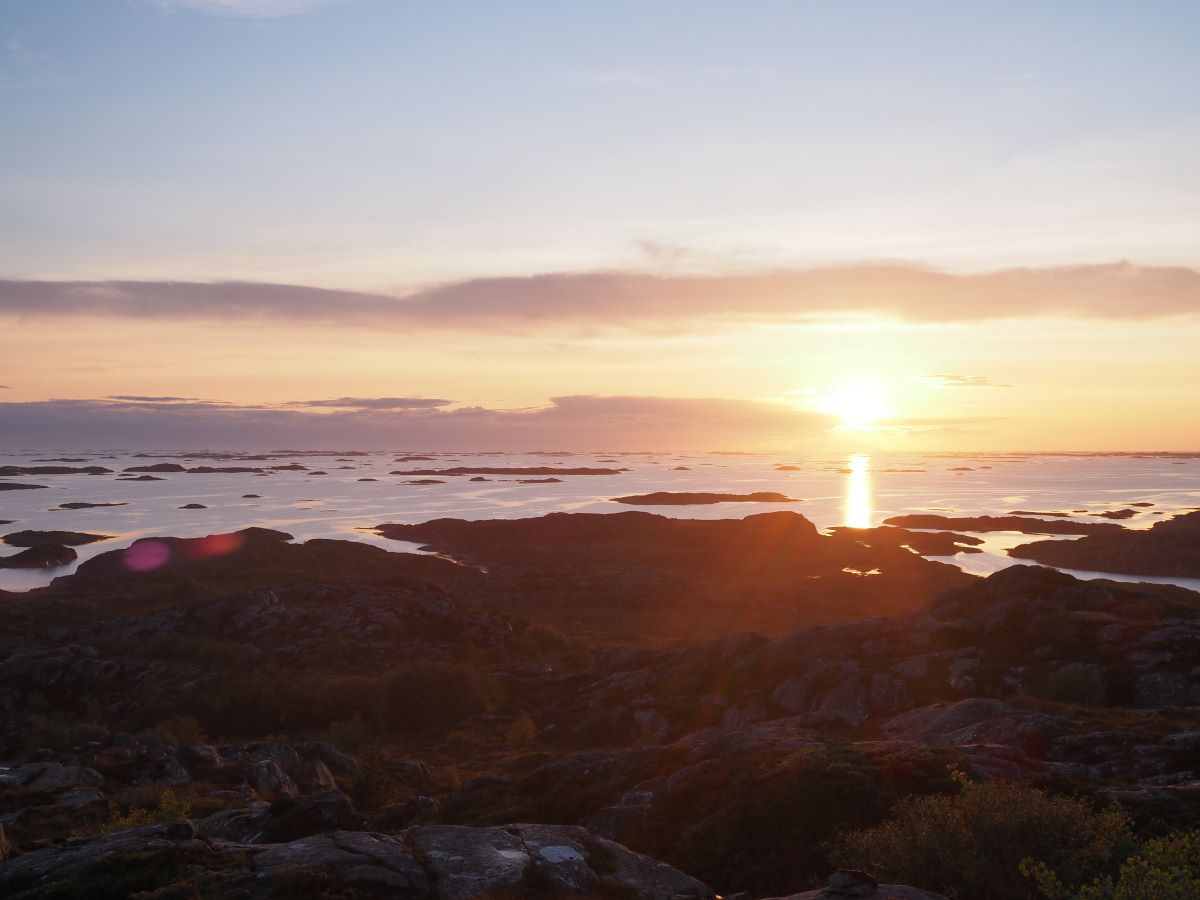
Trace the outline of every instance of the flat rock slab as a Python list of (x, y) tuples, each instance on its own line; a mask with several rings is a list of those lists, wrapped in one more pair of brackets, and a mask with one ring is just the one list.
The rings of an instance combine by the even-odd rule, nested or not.
[(847, 894), (843, 892), (827, 889), (814, 890), (776, 898), (764, 898), (764, 900), (850, 900), (853, 896), (859, 900), (948, 900), (942, 895), (933, 893), (902, 885), (880, 884), (873, 893), (865, 894)]
[(448, 900), (469, 900), (489, 891), (521, 884), (532, 861), (520, 838), (501, 829), (481, 829), (462, 826), (429, 826), (409, 830), (405, 836), (423, 855), (434, 876), (440, 896)]
[(116, 856), (131, 853), (147, 853), (165, 850), (177, 845), (165, 836), (167, 826), (152, 825), (81, 840), (68, 841), (58, 846), (28, 852), (0, 865), (0, 896), (7, 896), (45, 884), (74, 880), (85, 876), (96, 866)]

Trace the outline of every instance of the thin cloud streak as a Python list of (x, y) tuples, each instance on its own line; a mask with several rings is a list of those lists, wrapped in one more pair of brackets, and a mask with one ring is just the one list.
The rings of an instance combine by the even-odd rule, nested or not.
[(502, 410), (474, 407), (450, 409), (346, 410), (318, 413), (292, 409), (244, 406), (218, 403), (137, 402), (82, 399), (0, 403), (0, 447), (135, 446), (142, 448), (183, 448), (206, 445), (265, 449), (286, 445), (319, 448), (355, 447), (368, 448), (392, 447), (489, 450), (572, 449), (702, 450), (780, 444), (793, 448), (820, 437), (835, 424), (831, 417), (779, 404), (727, 399), (636, 397), (567, 396), (552, 398), (548, 406), (529, 410)]
[(209, 320), (250, 319), (382, 328), (423, 327), (466, 331), (510, 327), (569, 327), (649, 329), (671, 322), (711, 328), (765, 321), (795, 321), (840, 315), (883, 315), (920, 323), (948, 323), (1051, 316), (1131, 320), (1200, 315), (1200, 273), (1192, 269), (1112, 264), (958, 274), (907, 265), (856, 265), (717, 276), (667, 276), (626, 272), (564, 273), (470, 280), (432, 287), (402, 297), (273, 283), (112, 281), (104, 282), (0, 281), (0, 314), (27, 318), (71, 316)]
[(966, 388), (989, 387), (1005, 388), (1012, 387), (1012, 385), (993, 381), (987, 376), (954, 374), (938, 374), (936, 375), (927, 375), (913, 376), (914, 380), (935, 388)]
[(442, 399), (385, 397), (379, 398), (364, 398), (342, 397), (343, 398), (291, 401), (283, 405), (291, 407), (349, 409), (368, 410), (408, 410), (431, 409), (450, 405), (455, 401)]
[(281, 18), (308, 13), (343, 2), (345, 0), (149, 0), (151, 5), (163, 12), (186, 11), (203, 13), (223, 17), (257, 19)]
[(166, 396), (122, 395), (108, 395), (106, 399), (113, 400), (137, 403), (172, 403), (195, 402), (204, 402), (197, 398)]

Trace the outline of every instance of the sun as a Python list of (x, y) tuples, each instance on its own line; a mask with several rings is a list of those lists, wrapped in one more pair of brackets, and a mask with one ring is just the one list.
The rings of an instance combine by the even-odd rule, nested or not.
[(846, 430), (866, 430), (891, 413), (887, 395), (879, 385), (873, 382), (860, 381), (844, 385), (819, 398), (816, 405), (818, 410), (837, 417), (841, 420), (838, 428)]

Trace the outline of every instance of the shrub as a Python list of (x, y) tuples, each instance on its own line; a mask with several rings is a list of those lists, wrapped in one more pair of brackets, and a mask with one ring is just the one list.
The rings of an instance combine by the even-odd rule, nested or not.
[(536, 727), (531, 717), (526, 712), (522, 712), (513, 720), (506, 733), (507, 742), (513, 747), (521, 747), (533, 740), (536, 735)]
[(1042, 896), (1025, 860), (1032, 858), (1043, 860), (1039, 871), (1063, 884), (1079, 884), (1111, 870), (1133, 847), (1129, 819), (1116, 808), (1098, 812), (1083, 799), (1049, 796), (1040, 790), (1002, 781), (974, 783), (958, 772), (959, 794), (903, 798), (881, 825), (849, 833), (835, 859), (839, 864), (865, 868), (883, 879), (898, 881), (957, 897), (996, 900), (1023, 900)]
[(65, 750), (93, 740), (100, 740), (108, 736), (109, 732), (106, 727), (94, 723), (78, 721), (72, 717), (62, 715), (54, 716), (32, 715), (19, 736), (19, 745), (26, 749), (48, 748), (56, 750)]
[(409, 662), (396, 667), (384, 678), (378, 714), (380, 730), (389, 733), (412, 733), (434, 728), (448, 728), (470, 716), (486, 711), (490, 705), (488, 684), (479, 672), (468, 666), (439, 662)]
[(353, 784), (352, 797), (357, 807), (369, 813), (379, 812), (396, 801), (399, 794), (399, 788), (395, 779), (388, 768), (386, 759), (381, 749), (377, 746), (372, 746), (363, 754), (360, 764), (360, 774)]
[(757, 896), (784, 894), (823, 883), (831, 871), (826, 844), (841, 831), (879, 823), (898, 796), (952, 788), (945, 755), (934, 752), (864, 752), (858, 748), (832, 745), (800, 750), (786, 757), (733, 753), (692, 768), (667, 789), (659, 790), (645, 820), (619, 839), (629, 847), (672, 864), (726, 893), (744, 889)]
[(157, 805), (153, 807), (133, 806), (124, 814), (116, 813), (101, 827), (104, 833), (120, 831), (152, 824), (169, 822), (187, 818), (191, 807), (190, 802), (184, 798), (178, 797), (172, 790), (163, 790), (158, 799)]
[(1200, 831), (1176, 833), (1150, 841), (1121, 865), (1117, 878), (1105, 875), (1076, 891), (1064, 886), (1047, 864), (1026, 862), (1021, 869), (1034, 878), (1046, 896), (1052, 900), (1142, 900), (1147, 897), (1156, 900), (1192, 900), (1200, 895)]
[(331, 742), (340, 748), (351, 751), (356, 751), (366, 746), (372, 738), (371, 729), (357, 710), (350, 718), (334, 722), (329, 731), (329, 737)]
[(180, 746), (192, 746), (204, 743), (206, 739), (206, 735), (199, 721), (191, 716), (173, 716), (142, 732), (141, 737), (145, 739), (156, 740), (169, 745)]
[(1047, 674), (1037, 682), (1032, 691), (1035, 696), (1064, 703), (1094, 706), (1103, 704), (1106, 693), (1106, 686), (1101, 667), (1093, 664), (1079, 663), (1069, 663)]
[(524, 635), (528, 638), (542, 651), (560, 651), (568, 648), (570, 641), (562, 630), (552, 625), (543, 623), (536, 623), (531, 625), (525, 630)]

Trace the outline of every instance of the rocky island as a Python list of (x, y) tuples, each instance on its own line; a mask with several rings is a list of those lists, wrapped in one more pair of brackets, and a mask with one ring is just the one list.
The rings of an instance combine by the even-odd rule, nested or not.
[(626, 496), (613, 498), (614, 502), (630, 505), (705, 505), (721, 503), (757, 502), (762, 503), (786, 503), (799, 502), (797, 498), (792, 498), (777, 492), (756, 492), (744, 494), (709, 492), (675, 492), (661, 491), (647, 494)]

